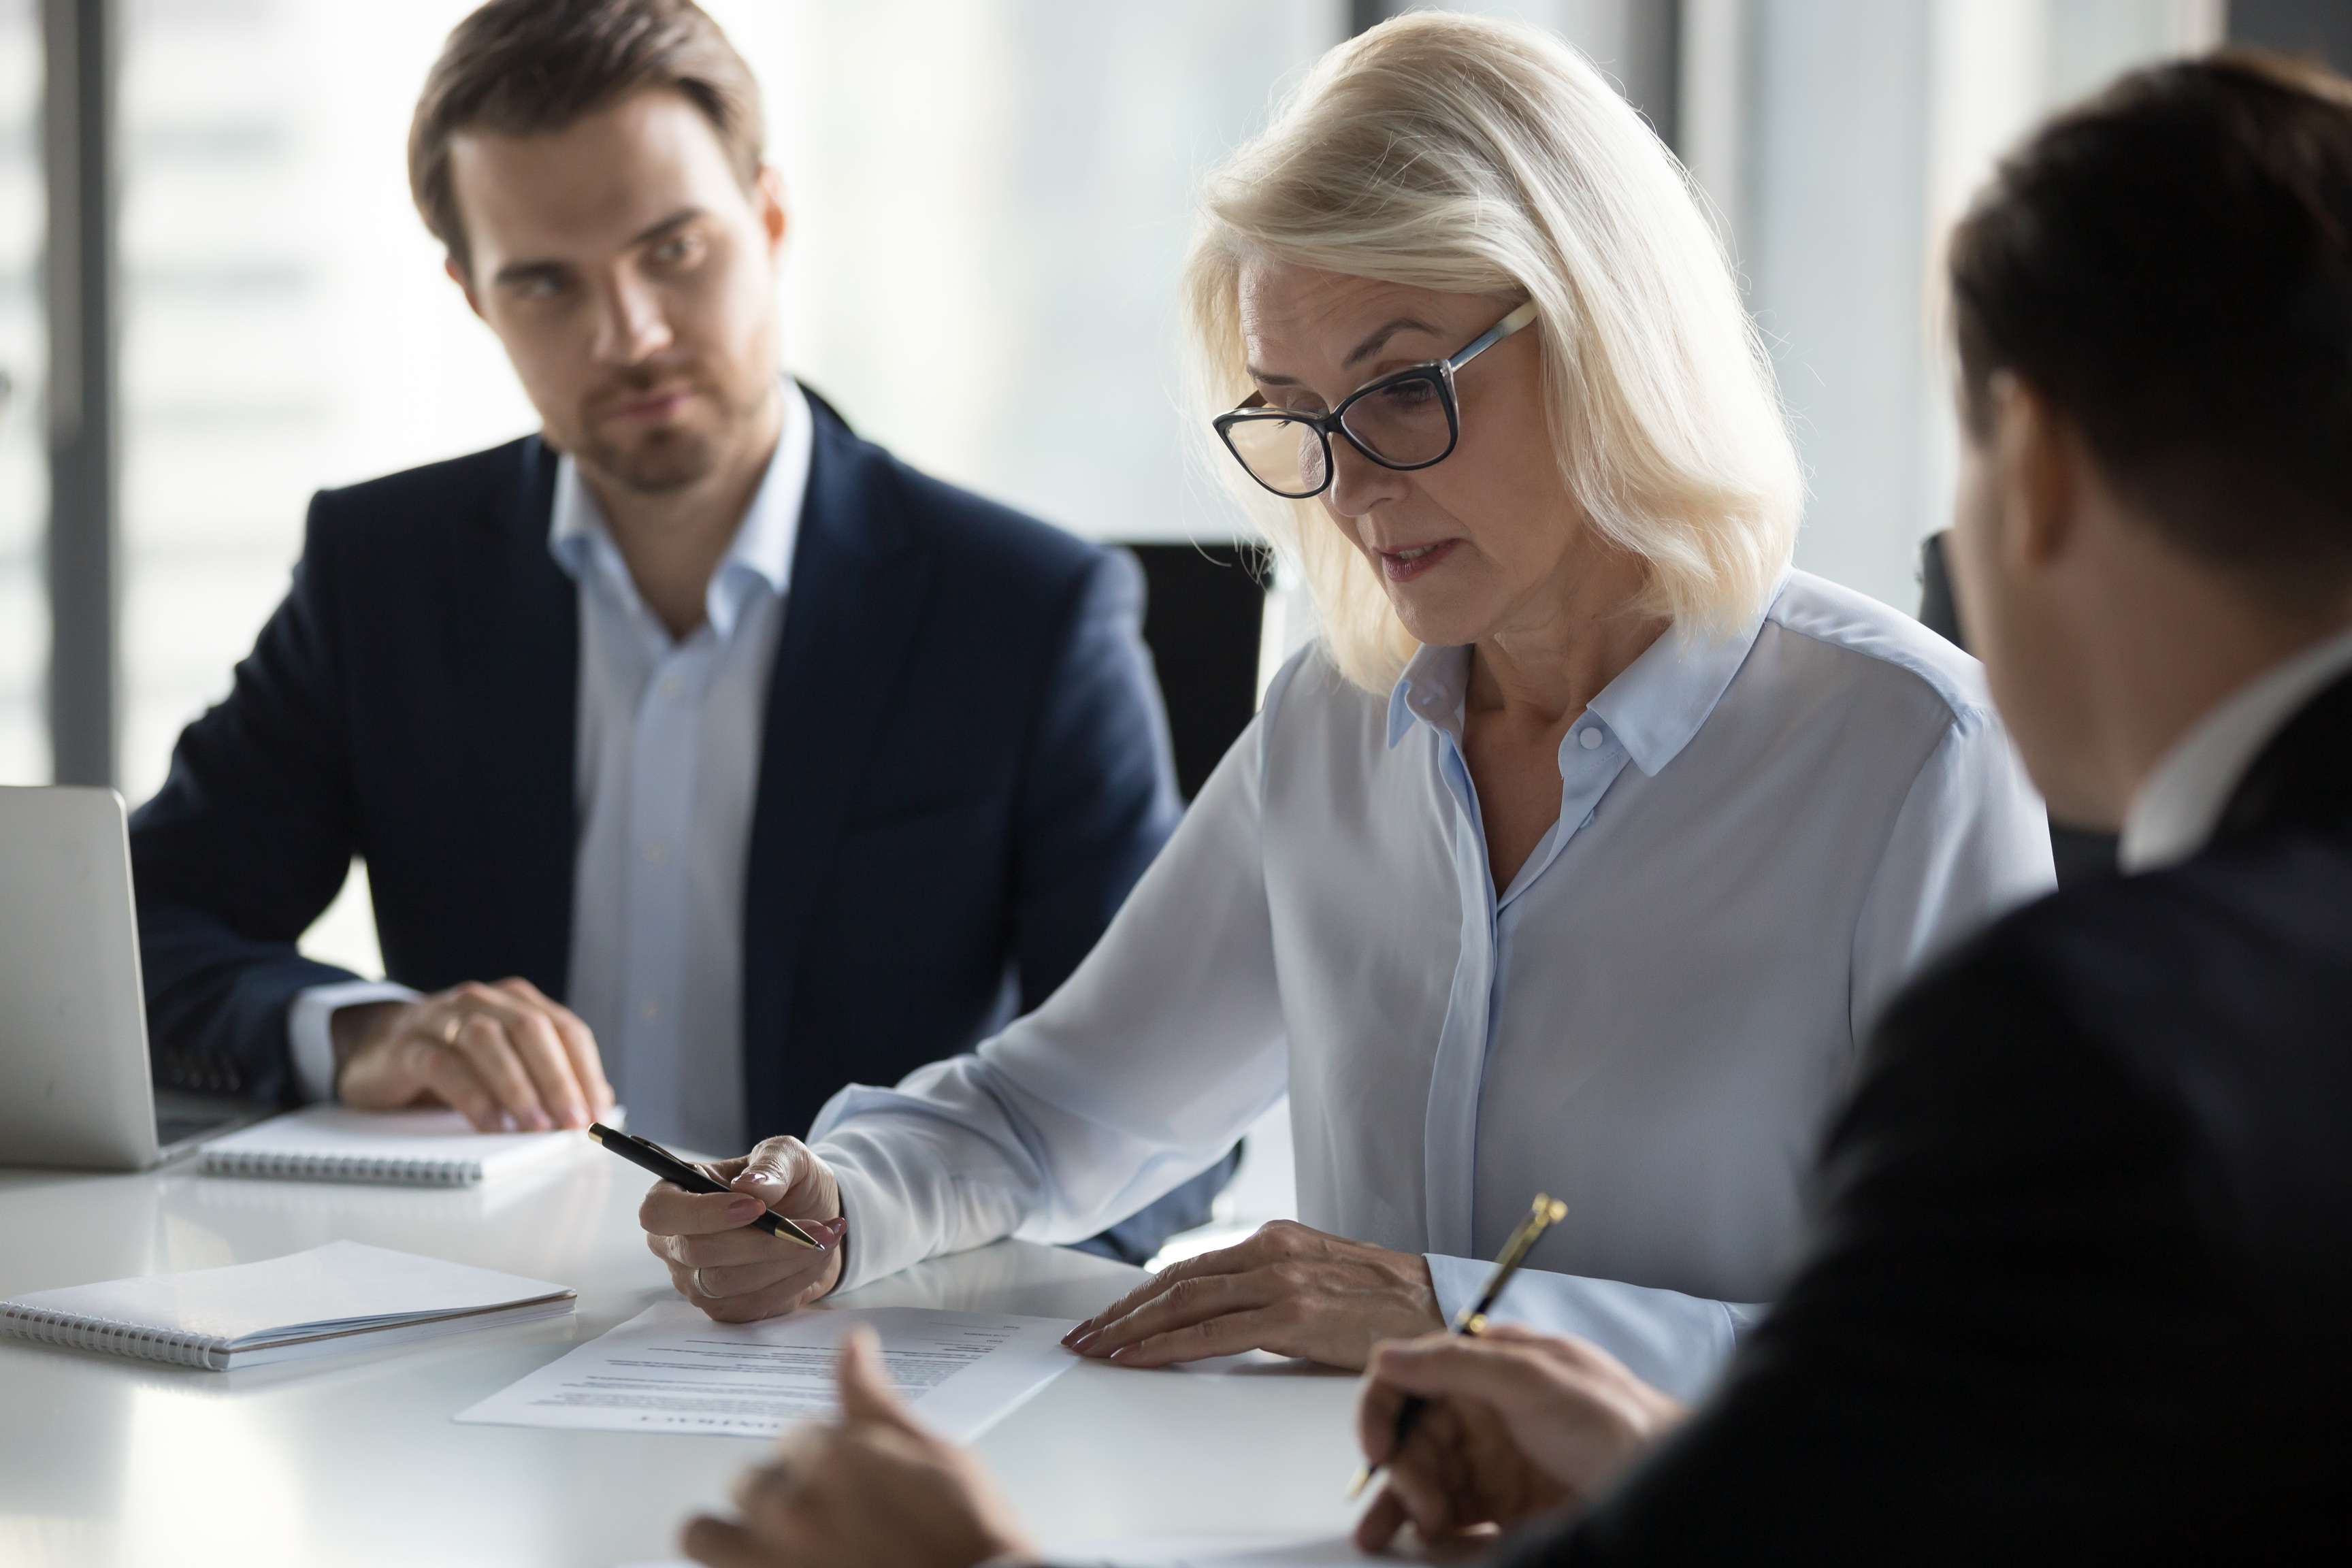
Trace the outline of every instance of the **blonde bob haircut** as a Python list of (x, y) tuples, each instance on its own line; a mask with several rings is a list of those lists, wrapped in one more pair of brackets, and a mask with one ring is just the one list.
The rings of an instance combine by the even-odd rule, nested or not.
[[(1437, 290), (1531, 299), (1538, 312), (1547, 422), (1567, 489), (1601, 538), (1647, 563), (1644, 601), (1629, 608), (1705, 630), (1729, 630), (1759, 615), (1791, 558), (1803, 488), (1766, 353), (1741, 304), (1723, 247), (1679, 164), (1605, 79), (1572, 47), (1534, 27), (1457, 15), (1423, 12), (1393, 18), (1326, 54), (1261, 134), (1208, 176), (1183, 286), (1194, 432), (1252, 393), (1236, 300), (1241, 268), (1257, 259)], [(1417, 646), (1391, 608), (1377, 574), (1311, 501), (1287, 502), (1261, 491), (1220, 448), (1212, 458), (1309, 588), (1328, 649), (1343, 676), (1369, 690), (1386, 691)]]

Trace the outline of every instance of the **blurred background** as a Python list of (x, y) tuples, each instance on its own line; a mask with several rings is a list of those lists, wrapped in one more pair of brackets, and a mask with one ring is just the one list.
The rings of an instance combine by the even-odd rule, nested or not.
[[(534, 423), (491, 336), (468, 316), (408, 201), (403, 148), (415, 91), (465, 0), (0, 0), (0, 364), (16, 389), (0, 427), (0, 783), (110, 782), (135, 803), (160, 784), (176, 730), (217, 697), (286, 584), (312, 490), (505, 441)], [(1193, 185), (1324, 49), (1401, 8), (1377, 0), (705, 0), (761, 78), (792, 207), (789, 361), (863, 430), (920, 466), (1104, 540), (1230, 542), (1239, 520), (1189, 460), (1173, 398), (1174, 284)], [(1549, 26), (1595, 58), (1684, 159), (1716, 206), (1777, 364), (1811, 485), (1800, 563), (1903, 608), (1917, 607), (1917, 542), (1942, 524), (1954, 452), (1930, 289), (1937, 237), (2005, 142), (2043, 111), (2137, 63), (2233, 38), (2352, 57), (2352, 6), (2344, 0), (1533, 0), (1465, 6)], [(324, 957), (375, 968), (358, 882), (310, 939)]]

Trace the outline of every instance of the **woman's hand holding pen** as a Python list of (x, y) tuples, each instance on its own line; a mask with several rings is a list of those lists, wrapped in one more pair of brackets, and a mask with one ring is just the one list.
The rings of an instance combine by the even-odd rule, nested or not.
[[(1684, 1417), (1684, 1406), (1640, 1380), (1603, 1351), (1583, 1341), (1541, 1335), (1508, 1325), (1493, 1325), (1476, 1336), (1438, 1334), (1376, 1347), (1358, 1412), (1359, 1436), (1368, 1463), (1387, 1463), (1382, 1491), (1357, 1526), (1356, 1543), (1368, 1552), (1382, 1551), (1407, 1521), (1432, 1542), (1487, 1525), (1513, 1525), (1540, 1512), (1580, 1504), (1605, 1488)], [(1391, 1454), (1399, 1407), (1411, 1395), (1428, 1401), (1400, 1453)]]
[[(691, 1194), (668, 1182), (656, 1184), (641, 1203), (640, 1220), (650, 1250), (667, 1265), (676, 1289), (716, 1321), (740, 1322), (783, 1315), (824, 1296), (838, 1281), (844, 1252), (838, 1244), (845, 1229), (837, 1184), (830, 1169), (794, 1137), (765, 1140), (746, 1158), (702, 1163), (700, 1170), (731, 1190), (721, 1194)], [(824, 1246), (816, 1252), (753, 1227), (751, 1222), (770, 1209), (797, 1221)]]
[(1154, 1367), (1261, 1349), (1353, 1370), (1362, 1368), (1376, 1342), (1440, 1329), (1444, 1325), (1428, 1268), (1423, 1258), (1346, 1239), (1287, 1221), (1275, 1221), (1242, 1243), (1174, 1264), (1070, 1331), (1063, 1342), (1079, 1353), (1126, 1366)]

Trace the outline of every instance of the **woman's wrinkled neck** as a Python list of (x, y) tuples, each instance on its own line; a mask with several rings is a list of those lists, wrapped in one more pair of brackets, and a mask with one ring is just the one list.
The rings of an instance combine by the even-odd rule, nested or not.
[(1471, 712), (1500, 713), (1511, 722), (1547, 728), (1566, 725), (1655, 642), (1672, 623), (1642, 605), (1651, 582), (1648, 565), (1637, 556), (1592, 542), (1569, 553), (1555, 573), (1505, 624), (1477, 641), (1473, 649), (1465, 706)]

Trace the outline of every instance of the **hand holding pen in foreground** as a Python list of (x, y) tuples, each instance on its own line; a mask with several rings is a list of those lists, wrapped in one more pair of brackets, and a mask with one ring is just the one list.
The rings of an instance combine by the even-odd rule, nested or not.
[[(1386, 1463), (1383, 1489), (1356, 1528), (1356, 1544), (1369, 1552), (1383, 1551), (1408, 1521), (1430, 1542), (1496, 1524), (1509, 1527), (1542, 1512), (1580, 1505), (1604, 1489), (1684, 1418), (1684, 1405), (1643, 1382), (1604, 1352), (1583, 1341), (1538, 1334), (1509, 1325), (1489, 1324), (1477, 1334), (1434, 1334), (1378, 1346), (1370, 1363), (1358, 1413), (1359, 1439), (1369, 1464)], [(1412, 1398), (1426, 1404), (1400, 1447), (1395, 1439), (1400, 1410)]]

